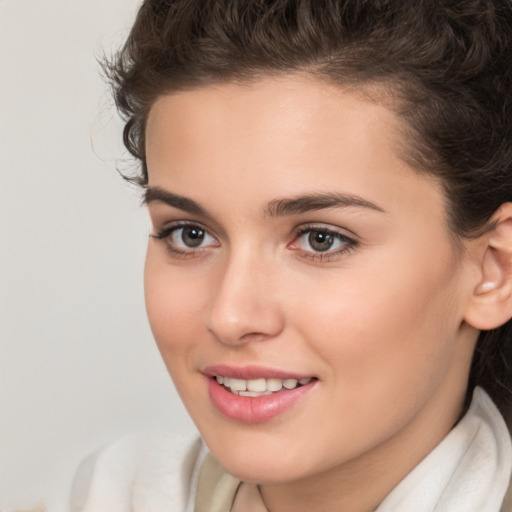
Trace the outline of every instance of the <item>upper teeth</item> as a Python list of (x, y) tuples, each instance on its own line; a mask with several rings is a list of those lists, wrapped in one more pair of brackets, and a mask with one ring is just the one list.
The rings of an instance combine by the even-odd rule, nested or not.
[(246, 395), (247, 396), (260, 396), (260, 394), (269, 394), (272, 392), (280, 391), (283, 387), (290, 390), (295, 388), (299, 384), (304, 385), (310, 382), (313, 378), (303, 378), (298, 380), (291, 378), (287, 379), (271, 378), (262, 378), (246, 380), (221, 376), (216, 376), (217, 382), (228, 388), (233, 392)]

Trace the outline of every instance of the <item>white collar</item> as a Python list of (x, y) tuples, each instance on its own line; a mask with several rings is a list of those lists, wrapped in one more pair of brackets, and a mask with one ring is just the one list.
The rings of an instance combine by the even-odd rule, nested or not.
[(488, 395), (480, 388), (475, 388), (470, 408), (463, 418), (434, 450), (392, 491), (375, 512), (494, 512), (499, 511), (510, 481), (512, 466), (512, 444), (508, 430), (500, 413)]

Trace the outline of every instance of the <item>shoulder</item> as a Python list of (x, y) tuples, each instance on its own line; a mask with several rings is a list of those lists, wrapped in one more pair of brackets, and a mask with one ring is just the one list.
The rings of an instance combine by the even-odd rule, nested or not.
[(187, 432), (181, 431), (148, 435), (139, 434), (126, 436), (97, 451), (84, 460), (78, 469), (71, 492), (71, 512), (145, 512), (164, 510), (171, 512), (184, 512), (188, 502), (193, 500), (199, 471), (207, 450), (195, 431)]

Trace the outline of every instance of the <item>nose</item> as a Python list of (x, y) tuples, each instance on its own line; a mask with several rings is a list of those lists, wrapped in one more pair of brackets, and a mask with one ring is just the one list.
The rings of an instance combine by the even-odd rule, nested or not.
[(211, 297), (207, 315), (207, 328), (219, 342), (229, 345), (236, 345), (258, 340), (262, 341), (274, 338), (280, 334), (284, 327), (284, 318), (277, 292), (278, 283), (276, 277), (276, 270), (269, 260), (265, 263), (250, 255), (237, 257), (232, 256), (224, 265), (221, 271), (216, 277), (214, 287), (211, 291)]

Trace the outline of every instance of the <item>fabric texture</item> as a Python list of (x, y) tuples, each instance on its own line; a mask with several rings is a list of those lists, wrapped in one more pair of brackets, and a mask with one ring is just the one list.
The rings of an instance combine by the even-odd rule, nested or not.
[(239, 487), (234, 499), (231, 512), (269, 512), (265, 505), (257, 485), (243, 482)]
[(378, 508), (376, 512), (404, 512), (412, 510), (416, 512), (499, 512), (510, 481), (512, 462), (512, 445), (508, 430), (499, 412), (487, 394), (482, 389), (476, 388), (470, 408), (465, 416), (447, 436), (390, 494)]
[(126, 436), (103, 448), (85, 459), (78, 469), (71, 492), (70, 512), (183, 512), (187, 509), (189, 500), (194, 503), (199, 471), (208, 452), (195, 430), (188, 432), (176, 432), (160, 435), (132, 435)]
[[(76, 476), (72, 492), (71, 512), (203, 512), (265, 512), (266, 508), (256, 486), (241, 482), (223, 470), (194, 432), (186, 432), (148, 438), (144, 436), (124, 438), (97, 452), (83, 462)], [(471, 406), (466, 415), (446, 437), (383, 501), (376, 512), (480, 512), (512, 512), (512, 493), (510, 486), (512, 467), (512, 443), (505, 422), (484, 390), (476, 389)]]

